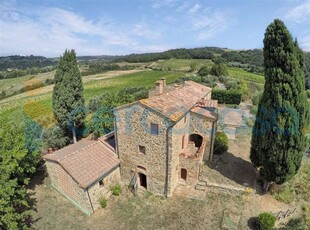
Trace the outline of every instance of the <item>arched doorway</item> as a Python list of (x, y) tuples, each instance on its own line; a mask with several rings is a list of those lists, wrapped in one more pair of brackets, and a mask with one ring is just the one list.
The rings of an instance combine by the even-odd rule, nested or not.
[(146, 175), (142, 173), (138, 173), (139, 181), (139, 185), (145, 188), (146, 190), (147, 188), (147, 179)]
[(195, 147), (200, 148), (201, 144), (202, 146), (202, 141), (203, 139), (201, 135), (197, 134), (192, 134), (190, 135), (189, 136), (189, 141), (191, 141), (195, 143)]
[(187, 170), (184, 168), (182, 168), (181, 171), (181, 179), (185, 181), (186, 181), (187, 177)]

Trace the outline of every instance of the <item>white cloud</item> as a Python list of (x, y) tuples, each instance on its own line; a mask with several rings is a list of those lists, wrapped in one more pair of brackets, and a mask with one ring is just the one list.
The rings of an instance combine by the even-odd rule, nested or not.
[(212, 9), (207, 7), (203, 7), (198, 4), (191, 5), (188, 3), (183, 3), (177, 10), (178, 12), (186, 15), (192, 25), (191, 30), (195, 33), (198, 40), (204, 40), (216, 37), (219, 33), (224, 31), (229, 26), (235, 24), (236, 21), (230, 15), (229, 11), (224, 11)]
[(289, 10), (285, 18), (289, 20), (297, 23), (301, 23), (305, 21), (308, 21), (310, 16), (310, 0), (307, 0), (300, 3), (296, 6)]
[(201, 10), (201, 6), (199, 4), (195, 4), (194, 6), (189, 9), (189, 13), (191, 14), (195, 14), (196, 13), (199, 11), (200, 8)]
[[(120, 54), (126, 54), (129, 52), (140, 52), (138, 44), (141, 39), (148, 40), (159, 39), (161, 36), (161, 31), (154, 28), (150, 29), (148, 24), (144, 23), (136, 24), (120, 24), (110, 19), (88, 20), (84, 17), (74, 12), (58, 8), (24, 8), (18, 7), (13, 4), (0, 5), (0, 55), (23, 54), (29, 54), (49, 56), (58, 56), (62, 54), (64, 50), (74, 48), (78, 55)], [(150, 51), (154, 51), (155, 47), (161, 49), (160, 45), (156, 45), (150, 44)]]
[(163, 7), (169, 6), (173, 6), (175, 4), (176, 0), (152, 0), (152, 7), (156, 9)]
[(132, 31), (136, 36), (138, 36), (150, 39), (155, 40), (162, 38), (162, 32), (158, 29), (154, 30), (154, 26), (149, 25), (145, 23), (138, 23), (140, 24), (135, 24)]

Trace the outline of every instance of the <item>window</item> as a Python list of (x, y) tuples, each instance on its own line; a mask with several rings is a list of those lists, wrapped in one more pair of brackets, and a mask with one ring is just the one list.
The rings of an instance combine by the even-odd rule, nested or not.
[(104, 183), (103, 180), (100, 180), (99, 183), (100, 187), (104, 187)]
[(185, 147), (185, 135), (183, 135), (182, 138), (182, 149), (186, 148)]
[(139, 145), (139, 153), (142, 154), (146, 154), (146, 150), (145, 146)]
[(158, 135), (159, 134), (158, 125), (159, 124), (155, 124), (151, 123), (151, 128), (150, 126), (151, 130), (150, 129), (151, 133), (151, 134), (155, 134)]

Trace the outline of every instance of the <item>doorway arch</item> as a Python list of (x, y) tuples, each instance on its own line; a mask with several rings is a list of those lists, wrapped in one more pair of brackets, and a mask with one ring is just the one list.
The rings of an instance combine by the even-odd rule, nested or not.
[(185, 168), (181, 168), (181, 179), (185, 181), (186, 181), (187, 177), (187, 170)]
[(142, 173), (138, 173), (139, 182), (139, 186), (144, 187), (146, 190), (147, 188), (147, 179), (146, 175)]
[(189, 137), (189, 141), (191, 141), (195, 143), (195, 147), (200, 148), (200, 147), (202, 144), (203, 137), (201, 135), (197, 134), (190, 134)]

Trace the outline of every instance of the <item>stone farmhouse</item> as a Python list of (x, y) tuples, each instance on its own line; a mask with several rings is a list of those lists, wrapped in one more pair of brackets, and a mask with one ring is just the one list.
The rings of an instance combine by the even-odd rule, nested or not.
[(178, 184), (195, 187), (199, 179), (200, 167), (204, 161), (211, 161), (213, 157), (213, 146), (217, 125), (218, 114), (217, 109), (217, 101), (211, 100), (212, 89), (192, 81), (186, 81), (179, 85), (166, 85), (165, 78), (156, 82), (156, 89), (149, 92), (149, 97), (114, 109), (115, 121), (115, 131), (97, 140), (83, 140), (50, 154), (45, 155), (47, 169), (50, 176), (52, 185), (61, 193), (87, 214), (92, 213), (99, 205), (100, 198), (110, 196), (109, 187), (114, 183), (120, 183), (131, 188), (134, 193), (140, 190), (146, 190), (152, 193), (168, 197), (172, 195)]
[(109, 187), (115, 183), (119, 183), (120, 179), (119, 166), (120, 162), (115, 154), (115, 150), (113, 144), (113, 136), (108, 135), (97, 140), (82, 140), (74, 144), (65, 147), (61, 149), (42, 156), (45, 160), (48, 173), (51, 180), (52, 186), (69, 200), (81, 210), (88, 215), (94, 212), (100, 205), (100, 199), (104, 197), (108, 198), (111, 193)]

